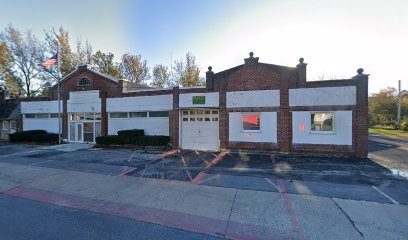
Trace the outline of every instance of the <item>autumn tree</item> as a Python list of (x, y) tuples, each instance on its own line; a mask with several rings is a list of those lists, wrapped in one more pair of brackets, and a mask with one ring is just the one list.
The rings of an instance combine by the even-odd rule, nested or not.
[(177, 85), (185, 87), (196, 86), (200, 86), (204, 85), (204, 79), (199, 76), (200, 72), (200, 68), (196, 65), (195, 60), (195, 56), (188, 52), (184, 61), (182, 59), (180, 60), (176, 60), (174, 63), (175, 66), (173, 67), (174, 73), (175, 71), (176, 78), (175, 80)]
[(161, 64), (157, 64), (159, 65), (154, 66), (153, 71), (153, 79), (151, 85), (151, 86), (157, 88), (161, 88), (168, 87), (172, 85), (170, 78), (170, 74), (169, 69), (167, 66)]
[(142, 60), (141, 55), (133, 55), (129, 53), (124, 53), (122, 57), (120, 65), (122, 76), (131, 82), (139, 84), (143, 84), (150, 76), (149, 75), (149, 68), (147, 64), (147, 60)]
[(35, 82), (40, 79), (40, 75), (42, 74), (41, 68), (38, 64), (44, 60), (44, 55), (45, 49), (44, 45), (31, 31), (21, 32), (12, 26), (10, 24), (0, 35), (0, 41), (4, 47), (4, 43), (9, 51), (8, 60), (0, 63), (2, 70), (1, 76), (6, 82), (10, 82), (11, 85), (18, 86), (20, 92), (28, 97), (32, 97), (38, 89), (34, 89)]
[(97, 66), (99, 71), (99, 72), (115, 77), (120, 78), (121, 76), (120, 68), (119, 68), (118, 64), (114, 62), (114, 54), (109, 52), (110, 53), (102, 53), (99, 49), (92, 57), (93, 64)]

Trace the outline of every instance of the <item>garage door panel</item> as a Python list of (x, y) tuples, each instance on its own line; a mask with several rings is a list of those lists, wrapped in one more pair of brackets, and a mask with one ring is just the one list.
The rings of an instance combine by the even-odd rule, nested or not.
[(182, 110), (181, 133), (181, 142), (182, 148), (187, 149), (212, 150), (215, 151), (219, 151), (219, 129), (218, 114), (218, 110), (210, 109), (205, 109), (201, 110)]

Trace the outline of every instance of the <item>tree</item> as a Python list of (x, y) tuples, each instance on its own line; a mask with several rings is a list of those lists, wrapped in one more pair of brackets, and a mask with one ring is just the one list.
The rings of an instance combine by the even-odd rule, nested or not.
[(103, 53), (99, 50), (92, 56), (92, 60), (94, 64), (98, 67), (99, 71), (99, 72), (115, 77), (120, 78), (121, 76), (120, 69), (118, 66), (118, 64), (114, 63), (113, 58), (114, 60), (114, 54), (109, 52), (110, 53)]
[[(396, 89), (389, 86), (388, 88), (380, 90), (380, 92), (376, 93), (370, 95), (369, 100), (369, 115), (370, 125), (392, 125), (395, 127), (397, 123), (396, 121), (397, 117), (398, 101), (398, 93)], [(408, 91), (401, 91), (401, 119), (408, 118)]]
[(19, 87), (21, 92), (28, 97), (32, 97), (35, 91), (34, 91), (33, 87), (36, 81), (42, 73), (41, 68), (38, 64), (44, 60), (44, 56), (45, 48), (43, 42), (39, 41), (31, 31), (27, 31), (22, 33), (10, 25), (0, 34), (0, 41), (8, 47), (9, 51), (9, 58), (7, 61), (1, 62), (2, 74), (2, 78), (10, 82), (14, 85)]
[(172, 85), (170, 78), (169, 68), (166, 66), (161, 64), (157, 64), (153, 69), (153, 80), (151, 84), (151, 86), (157, 88), (161, 88), (168, 87)]
[(175, 63), (174, 69), (176, 76), (176, 84), (180, 86), (186, 87), (195, 86), (199, 86), (204, 85), (204, 79), (199, 76), (200, 72), (200, 68), (196, 65), (195, 60), (195, 56), (193, 56), (189, 51), (186, 55), (185, 61), (181, 60), (177, 61), (177, 60), (173, 63)]
[(125, 78), (131, 82), (137, 83), (138, 84), (142, 84), (150, 77), (149, 74), (149, 67), (147, 66), (147, 62), (146, 60), (142, 60), (141, 55), (133, 55), (129, 53), (125, 53), (122, 57), (120, 67), (121, 65), (121, 72), (124, 78)]

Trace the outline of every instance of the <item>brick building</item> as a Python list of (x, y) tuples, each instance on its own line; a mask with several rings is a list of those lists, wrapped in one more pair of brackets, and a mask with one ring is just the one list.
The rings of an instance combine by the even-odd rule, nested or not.
[[(296, 67), (288, 67), (262, 63), (250, 52), (250, 57), (245, 59), (244, 64), (215, 74), (210, 66), (206, 74), (206, 86), (186, 88), (154, 89), (138, 85), (102, 74), (84, 65), (63, 78), (61, 82), (62, 134), (65, 140), (71, 142), (94, 142), (97, 135), (117, 135), (117, 131), (125, 129), (144, 129), (147, 135), (170, 135), (172, 146), (187, 149), (196, 149), (216, 151), (222, 149), (258, 149), (291, 152), (307, 151), (352, 154), (363, 158), (367, 155), (368, 99), (368, 76), (360, 69), (355, 77), (350, 79), (306, 82), (306, 64), (301, 57)], [(50, 132), (58, 132), (58, 117), (57, 86), (51, 88), (51, 97), (50, 101), (28, 102), (22, 103), (21, 108), (23, 115), (23, 130), (44, 129)]]
[(8, 92), (0, 89), (0, 140), (8, 140), (9, 136), (8, 135), (15, 132), (19, 130), (20, 122), (20, 110), (18, 102), (19, 103), (18, 99), (12, 98), (10, 98)]

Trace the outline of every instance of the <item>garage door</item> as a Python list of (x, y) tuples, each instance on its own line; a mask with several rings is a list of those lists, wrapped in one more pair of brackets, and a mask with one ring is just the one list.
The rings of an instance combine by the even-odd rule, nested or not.
[(212, 109), (204, 109), (202, 110), (182, 110), (181, 142), (182, 148), (187, 149), (218, 151), (219, 149), (219, 111)]

